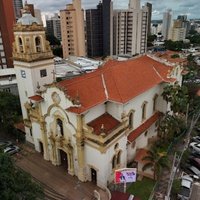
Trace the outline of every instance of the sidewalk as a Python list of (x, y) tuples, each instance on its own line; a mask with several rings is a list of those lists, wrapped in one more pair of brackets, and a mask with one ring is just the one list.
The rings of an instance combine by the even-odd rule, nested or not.
[(105, 191), (104, 191), (91, 182), (89, 182), (83, 183), (78, 180), (77, 177), (69, 175), (61, 166), (55, 166), (53, 165), (49, 162), (44, 160), (41, 154), (40, 154), (36, 152), (31, 148), (26, 146), (27, 145), (23, 145), (23, 149), (21, 153), (16, 156), (16, 165), (25, 171), (29, 173), (37, 180), (42, 183), (43, 186), (46, 186), (45, 189), (52, 192), (55, 191), (56, 195), (60, 195), (59, 199), (74, 200), (90, 200), (94, 199), (93, 194), (94, 190), (98, 191), (101, 195), (101, 199), (103, 200), (107, 200), (107, 197)]

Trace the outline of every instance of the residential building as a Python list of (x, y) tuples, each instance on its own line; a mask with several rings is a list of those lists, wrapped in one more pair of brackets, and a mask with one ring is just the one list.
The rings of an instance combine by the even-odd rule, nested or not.
[(54, 15), (54, 16), (47, 20), (46, 21), (46, 30), (47, 34), (52, 35), (54, 35), (57, 39), (61, 41), (61, 29), (60, 22), (60, 18), (57, 13), (55, 14)]
[(34, 4), (28, 4), (26, 1), (26, 4), (28, 7), (30, 11), (32, 16), (35, 17), (34, 6)]
[(1, 0), (0, 3), (0, 69), (13, 67), (12, 54), (12, 44), (14, 39), (13, 32), (13, 25), (15, 22), (14, 10), (13, 5), (13, 1), (11, 0)]
[[(26, 10), (18, 21), (14, 28), (15, 39), (13, 56), (18, 84), (26, 135), (26, 140), (33, 144), (36, 150), (42, 154), (45, 160), (49, 161), (54, 165), (60, 165), (64, 167), (63, 176), (67, 173), (74, 176), (77, 176), (80, 181), (92, 181), (103, 188), (109, 183), (113, 181), (115, 169), (127, 168), (127, 163), (131, 163), (134, 159), (134, 157), (138, 158), (138, 152), (142, 149), (147, 148), (157, 135), (157, 127), (156, 122), (160, 117), (160, 112), (166, 113), (170, 108), (162, 97), (163, 88), (169, 84), (174, 84), (176, 81), (181, 82), (181, 73), (182, 69), (179, 63), (172, 63), (146, 55), (141, 56), (131, 60), (125, 61), (120, 61), (110, 60), (101, 67), (95, 71), (73, 79), (56, 82), (53, 72), (53, 56), (49, 46), (45, 39), (45, 30), (32, 15)], [(152, 170), (146, 171), (137, 170), (139, 174), (152, 177)], [(23, 29), (24, 34), (20, 35)]]
[(147, 34), (150, 35), (151, 35), (151, 25), (152, 11), (152, 4), (148, 2), (147, 1), (146, 6), (148, 9), (148, 30)]
[(22, 15), (21, 16), (21, 11), (23, 7), (23, 1), (21, 0), (12, 0), (13, 2), (14, 7), (15, 19), (18, 20)]
[(34, 9), (34, 13), (36, 18), (42, 23), (44, 23), (42, 21), (41, 10), (39, 9)]
[(86, 10), (86, 25), (87, 45), (87, 55), (90, 57), (97, 57), (104, 56), (104, 57), (112, 55), (113, 43), (112, 45), (113, 39), (113, 30), (112, 26), (113, 24), (112, 20), (113, 12), (113, 5), (111, 0), (104, 0), (98, 4), (96, 9), (90, 9)]
[(172, 27), (172, 10), (171, 9), (167, 10), (167, 11), (163, 13), (163, 21), (162, 30), (162, 34), (164, 39), (167, 40), (170, 38), (170, 31)]
[(142, 54), (146, 52), (147, 46), (147, 42), (148, 20), (148, 8), (145, 6), (141, 8), (140, 7), (140, 0), (130, 0), (129, 6), (129, 10), (115, 10), (114, 12), (113, 23), (113, 55), (127, 54), (131, 55)]
[(86, 52), (85, 47), (85, 40), (84, 21), (84, 12), (82, 8), (81, 7), (81, 0), (72, 0), (72, 4), (68, 4), (66, 5), (66, 9), (60, 11), (61, 27), (62, 42), (63, 52), (63, 57), (66, 58), (71, 55), (80, 56), (85, 56)]
[(103, 15), (102, 11), (103, 7), (101, 1), (97, 6), (97, 8), (96, 9), (92, 9), (86, 10), (86, 28), (87, 46), (87, 56), (90, 57), (100, 57), (104, 55), (103, 52), (103, 19), (102, 15)]
[(0, 69), (0, 91), (7, 92), (9, 92), (15, 95), (18, 95), (18, 90), (16, 76), (14, 68), (8, 68), (4, 69)]

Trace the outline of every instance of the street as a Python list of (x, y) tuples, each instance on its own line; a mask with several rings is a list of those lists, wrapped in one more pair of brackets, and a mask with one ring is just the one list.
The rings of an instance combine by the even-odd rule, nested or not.
[(200, 183), (194, 183), (193, 186), (191, 198), (191, 200), (199, 200), (200, 198)]

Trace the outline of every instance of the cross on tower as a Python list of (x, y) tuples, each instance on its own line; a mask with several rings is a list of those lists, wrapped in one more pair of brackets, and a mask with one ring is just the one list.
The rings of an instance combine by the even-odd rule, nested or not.
[(54, 69), (51, 73), (53, 74), (53, 82), (56, 82), (56, 73)]

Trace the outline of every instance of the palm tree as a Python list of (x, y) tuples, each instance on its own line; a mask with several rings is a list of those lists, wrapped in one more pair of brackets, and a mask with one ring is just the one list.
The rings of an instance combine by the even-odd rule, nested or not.
[(167, 168), (165, 169), (169, 169), (168, 156), (167, 158), (166, 153), (162, 153), (158, 151), (158, 147), (157, 149), (154, 145), (148, 152), (147, 150), (147, 155), (141, 159), (147, 161), (147, 163), (143, 166), (142, 170), (145, 171), (147, 169), (152, 168), (153, 172), (153, 174), (154, 180), (160, 176), (162, 169)]

